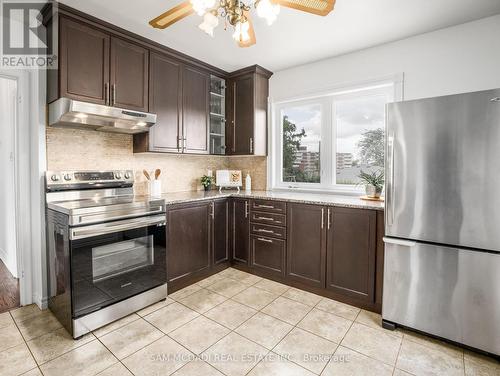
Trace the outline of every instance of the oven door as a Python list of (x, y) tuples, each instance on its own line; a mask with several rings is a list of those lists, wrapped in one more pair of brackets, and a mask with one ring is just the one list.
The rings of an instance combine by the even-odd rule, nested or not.
[(165, 229), (166, 217), (162, 215), (143, 217), (88, 226), (79, 227), (70, 229), (70, 254), (73, 318), (77, 318), (166, 283), (166, 233)]

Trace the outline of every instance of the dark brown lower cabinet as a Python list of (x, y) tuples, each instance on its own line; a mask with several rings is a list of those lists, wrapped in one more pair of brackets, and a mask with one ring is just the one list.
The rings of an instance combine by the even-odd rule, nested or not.
[(230, 221), (229, 200), (226, 199), (222, 200), (216, 200), (212, 202), (212, 234), (213, 264), (216, 265), (229, 261), (229, 227)]
[(170, 293), (188, 284), (199, 275), (203, 275), (204, 272), (208, 272), (211, 265), (210, 228), (210, 224), (211, 202), (207, 201), (178, 205), (167, 207), (166, 213), (167, 219), (167, 280)]
[(232, 261), (237, 264), (249, 266), (250, 233), (249, 200), (234, 198), (231, 201), (231, 239)]
[(326, 259), (327, 210), (324, 206), (289, 203), (288, 208), (287, 249), (287, 260), (286, 277), (290, 279), (313, 287), (324, 288), (326, 275), (325, 271)]
[(279, 277), (283, 277), (285, 272), (285, 241), (257, 235), (251, 235), (250, 238), (251, 260), (251, 267), (261, 271), (267, 275), (273, 275)]
[(328, 232), (327, 249), (326, 280), (326, 288), (336, 296), (350, 298), (363, 303), (375, 303), (375, 295), (376, 239), (377, 222), (376, 211), (360, 209), (333, 207), (331, 211), (331, 227)]

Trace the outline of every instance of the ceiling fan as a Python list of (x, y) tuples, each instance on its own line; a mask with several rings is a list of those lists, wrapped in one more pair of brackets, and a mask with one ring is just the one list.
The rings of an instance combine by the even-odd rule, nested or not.
[(203, 17), (203, 21), (198, 27), (211, 36), (213, 36), (214, 29), (219, 25), (219, 17), (225, 20), (225, 25), (229, 24), (234, 27), (233, 37), (238, 43), (239, 47), (248, 47), (254, 45), (256, 41), (255, 33), (250, 14), (253, 5), (256, 10), (259, 17), (266, 19), (268, 25), (271, 25), (276, 19), (282, 6), (321, 16), (325, 16), (332, 11), (336, 0), (225, 0), (187, 0), (148, 22), (152, 27), (156, 28), (163, 29), (188, 16), (195, 13)]

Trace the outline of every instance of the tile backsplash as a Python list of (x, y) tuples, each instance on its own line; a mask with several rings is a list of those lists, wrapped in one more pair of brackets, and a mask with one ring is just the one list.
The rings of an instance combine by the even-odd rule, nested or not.
[(47, 169), (52, 170), (63, 170), (67, 169), (76, 170), (131, 169), (135, 171), (136, 182), (135, 186), (136, 194), (144, 194), (148, 192), (146, 179), (142, 173), (143, 168), (151, 173), (157, 168), (161, 169), (162, 191), (166, 193), (184, 191), (201, 190), (200, 178), (209, 169), (214, 171), (218, 169), (241, 169), (244, 177), (249, 170), (252, 180), (252, 189), (257, 190), (266, 190), (266, 169), (267, 157), (231, 157), (221, 156), (164, 154), (156, 153), (133, 154), (132, 135), (70, 129), (47, 128), (46, 136), (47, 142)]

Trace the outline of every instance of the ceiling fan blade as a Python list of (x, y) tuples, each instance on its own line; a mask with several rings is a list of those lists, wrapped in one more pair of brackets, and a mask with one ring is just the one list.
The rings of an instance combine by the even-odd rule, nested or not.
[(333, 10), (336, 0), (271, 0), (273, 3), (278, 4), (284, 7), (292, 8), (298, 10), (322, 16), (326, 16)]
[(194, 13), (192, 6), (189, 0), (180, 4), (157, 17), (153, 19), (148, 23), (155, 28), (164, 29), (169, 26), (178, 21)]
[(249, 40), (244, 42), (242, 41), (238, 42), (239, 47), (245, 48), (253, 45), (256, 44), (256, 37), (254, 28), (252, 20), (249, 11), (244, 11), (244, 15), (247, 19), (249, 23), (249, 30), (248, 32), (250, 36)]

